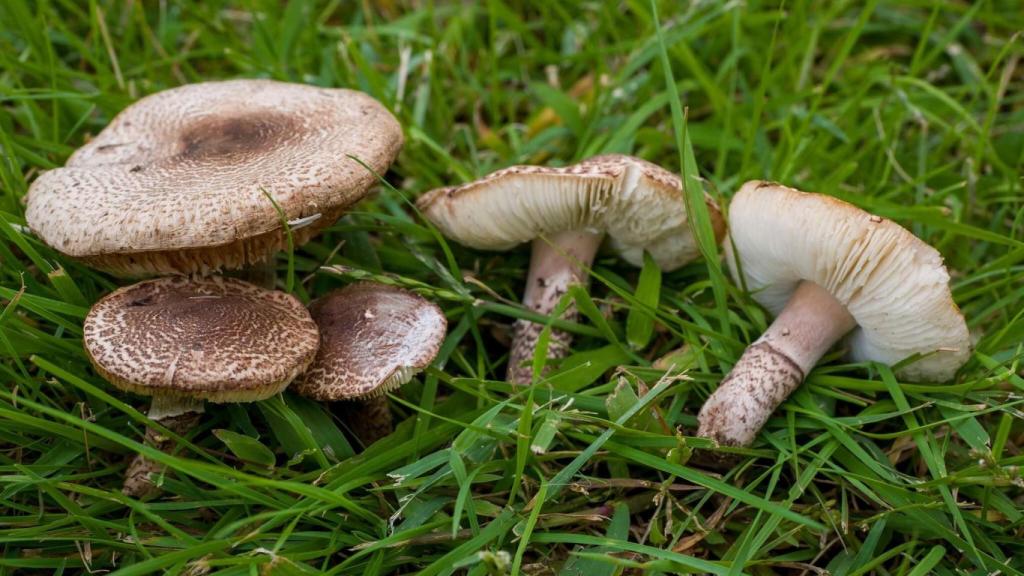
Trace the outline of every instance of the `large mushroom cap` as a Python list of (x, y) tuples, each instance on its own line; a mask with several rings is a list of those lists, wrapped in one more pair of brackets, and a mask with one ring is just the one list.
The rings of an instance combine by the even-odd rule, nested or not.
[(807, 193), (768, 182), (753, 181), (746, 183), (731, 201), (729, 211), (731, 246), (727, 240), (727, 258), (734, 277), (739, 278), (733, 246), (747, 287), (755, 299), (774, 314), (780, 313), (801, 281), (812, 281), (829, 292), (854, 318), (859, 326), (848, 336), (851, 358), (856, 361), (874, 361), (891, 365), (917, 354), (928, 355), (900, 369), (899, 376), (915, 380), (941, 381), (950, 379), (969, 356), (970, 342), (965, 320), (954, 302), (948, 286), (949, 276), (938, 252), (899, 225), (826, 195)]
[(97, 371), (118, 388), (144, 395), (197, 398), (218, 402), (254, 401), (269, 397), (284, 389), (314, 358), (319, 340), (318, 329), (302, 303), (286, 293), (266, 290), (239, 280), (217, 277), (202, 279), (168, 277), (139, 283), (116, 290), (96, 303), (84, 322), (85, 349)]
[(377, 173), (385, 172), (402, 145), (402, 130), (393, 116), (378, 102), (361, 92), (260, 80), (234, 80), (187, 85), (153, 94), (126, 108), (95, 138), (72, 155), (65, 167), (42, 174), (30, 187), (26, 216), (29, 225), (49, 246), (98, 268), (129, 275), (203, 272), (211, 269), (238, 268), (262, 260), (286, 244), (281, 218), (267, 194), (280, 206), (288, 220), (321, 214), (314, 225), (295, 231), (295, 241), (300, 244), (336, 219), (345, 208), (365, 196), (377, 177), (349, 155), (358, 158)]
[(320, 400), (334, 401), (379, 396), (404, 384), (433, 361), (439, 350), (446, 332), (447, 321), (440, 309), (430, 301), (401, 289), (376, 283), (364, 282), (350, 285), (314, 302), (310, 307), (312, 316), (320, 327), (322, 341), (315, 360), (307, 372), (296, 381), (294, 388), (298, 393)]
[[(434, 190), (419, 198), (418, 207), (445, 235), (464, 245), (479, 249), (504, 250), (541, 236), (569, 230), (585, 230), (607, 233), (614, 248), (630, 263), (641, 266), (645, 249), (663, 269), (672, 270), (696, 258), (700, 252), (690, 231), (680, 177), (649, 162), (630, 156), (612, 154), (597, 156), (577, 164), (559, 168), (532, 166), (513, 166), (493, 173), (479, 180), (459, 186)], [(711, 215), (717, 241), (724, 235), (725, 225), (717, 205), (707, 196), (706, 201)]]

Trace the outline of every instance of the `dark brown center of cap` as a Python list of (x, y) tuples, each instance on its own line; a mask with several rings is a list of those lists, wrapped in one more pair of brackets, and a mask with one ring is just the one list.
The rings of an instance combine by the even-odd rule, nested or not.
[(252, 298), (230, 293), (214, 293), (191, 288), (187, 285), (171, 287), (143, 283), (134, 291), (124, 310), (125, 323), (140, 341), (155, 337), (153, 332), (159, 332), (161, 340), (177, 340), (182, 348), (198, 351), (211, 347), (223, 346), (226, 341), (241, 343), (262, 335), (275, 332), (278, 321), (275, 317), (275, 310)]
[(297, 119), (292, 116), (270, 112), (260, 112), (231, 116), (210, 116), (202, 118), (185, 127), (179, 139), (179, 157), (186, 160), (213, 160), (221, 158), (228, 159), (241, 155), (252, 155), (270, 151), (296, 131)]

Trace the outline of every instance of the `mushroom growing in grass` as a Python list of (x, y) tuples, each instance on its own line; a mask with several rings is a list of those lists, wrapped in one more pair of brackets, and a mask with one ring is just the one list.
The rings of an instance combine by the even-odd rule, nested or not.
[(124, 109), (104, 130), (70, 157), (64, 167), (45, 172), (33, 182), (27, 197), (26, 218), (29, 227), (49, 246), (96, 268), (123, 275), (207, 273), (212, 270), (241, 268), (261, 263), (288, 243), (282, 219), (291, 223), (293, 245), (301, 245), (337, 219), (346, 208), (364, 197), (378, 179), (371, 169), (382, 175), (397, 155), (403, 139), (399, 123), (378, 101), (360, 92), (262, 80), (231, 80), (187, 85), (153, 94)]
[[(179, 435), (198, 424), (205, 400), (217, 403), (258, 401), (277, 394), (308, 366), (316, 354), (319, 338), (317, 327), (304, 306), (294, 297), (282, 292), (266, 290), (240, 280), (218, 277), (196, 279), (169, 277), (139, 283), (118, 289), (95, 303), (84, 323), (84, 347), (97, 372), (120, 389), (152, 397), (149, 418)], [(140, 496), (156, 491), (152, 476), (161, 470), (160, 465), (140, 455), (131, 462), (124, 481), (125, 494)], [(146, 442), (164, 451), (173, 448), (173, 442), (155, 430), (147, 429)]]
[[(641, 266), (645, 250), (663, 270), (673, 270), (696, 258), (700, 252), (689, 227), (680, 177), (644, 160), (624, 155), (601, 155), (567, 167), (514, 166), (493, 173), (472, 183), (430, 191), (419, 199), (418, 207), (447, 237), (472, 248), (502, 251), (532, 240), (532, 255), (523, 301), (525, 306), (541, 314), (550, 315), (571, 284), (586, 284), (588, 270), (605, 236), (629, 263)], [(520, 319), (515, 324), (507, 378), (514, 384), (529, 384), (533, 378), (529, 364), (543, 326)], [(572, 339), (569, 334), (555, 329), (549, 338), (548, 359), (565, 357)], [(715, 203), (706, 196), (717, 242), (724, 234), (725, 224)], [(574, 308), (565, 313), (570, 320), (576, 316)]]
[(348, 426), (364, 445), (368, 445), (392, 432), (392, 419), (386, 395), (409, 381), (432, 362), (438, 353), (446, 333), (447, 321), (439, 307), (424, 298), (399, 288), (371, 282), (362, 282), (349, 285), (313, 302), (309, 311), (320, 329), (321, 343), (316, 358), (307, 371), (297, 379), (292, 389), (302, 395), (321, 401), (350, 401), (343, 404)]
[(747, 182), (732, 200), (729, 210), (730, 235), (726, 255), (734, 277), (743, 280), (752, 297), (777, 317), (766, 332), (748, 348), (699, 413), (699, 434), (725, 445), (749, 446), (775, 408), (798, 387), (815, 364), (837, 341), (846, 336), (850, 359), (893, 365), (910, 358), (912, 362), (898, 367), (896, 375), (912, 380), (941, 381), (951, 379), (970, 354), (970, 340), (964, 318), (954, 302), (948, 286), (949, 276), (938, 252), (899, 225), (828, 196), (803, 192), (769, 182)]

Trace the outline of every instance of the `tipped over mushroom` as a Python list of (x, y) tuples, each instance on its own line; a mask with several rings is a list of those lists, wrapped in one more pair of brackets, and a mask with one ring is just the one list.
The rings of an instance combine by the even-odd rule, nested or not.
[(970, 342), (965, 320), (954, 302), (948, 286), (949, 277), (938, 252), (895, 223), (828, 196), (802, 192), (769, 182), (747, 182), (731, 201), (729, 213), (731, 246), (727, 241), (727, 259), (734, 277), (744, 281), (753, 298), (777, 316), (773, 324), (745, 352), (699, 413), (699, 434), (727, 445), (749, 446), (775, 408), (796, 389), (821, 357), (846, 334), (850, 357), (855, 361), (873, 361), (892, 365), (917, 355), (921, 358), (898, 368), (897, 375), (913, 380), (940, 381), (951, 379), (970, 354)]
[[(679, 177), (655, 165), (635, 157), (620, 155), (601, 155), (567, 167), (514, 166), (493, 173), (477, 181), (455, 187), (433, 190), (420, 198), (417, 205), (445, 236), (472, 248), (503, 251), (532, 240), (532, 255), (523, 302), (527, 307), (541, 314), (550, 314), (571, 284), (587, 283), (587, 270), (605, 236), (629, 263), (642, 265), (644, 251), (648, 252), (662, 269), (673, 270), (699, 256), (698, 246), (690, 231)], [(521, 320), (515, 323), (513, 343), (508, 364), (508, 380), (515, 384), (529, 384), (532, 379), (531, 359), (543, 325)], [(551, 334), (547, 358), (556, 359), (566, 355), (572, 336), (556, 329)], [(715, 202), (707, 198), (717, 241), (724, 235), (724, 223)], [(570, 309), (565, 316), (575, 318), (575, 309)]]
[(187, 85), (153, 94), (124, 109), (104, 130), (70, 157), (65, 167), (47, 171), (34, 181), (27, 196), (26, 221), (39, 238), (55, 249), (99, 269), (125, 275), (203, 273), (224, 268), (233, 269), (259, 263), (288, 244), (281, 217), (297, 225), (292, 241), (299, 246), (325, 227), (330, 226), (347, 207), (361, 199), (377, 181), (374, 172), (384, 173), (402, 146), (402, 131), (396, 120), (379, 102), (360, 92), (262, 80), (235, 80)]
[[(198, 424), (205, 402), (248, 402), (265, 399), (281, 391), (314, 360), (319, 340), (317, 326), (299, 301), (286, 293), (266, 290), (239, 280), (217, 277), (198, 279), (175, 277), (140, 282), (117, 290), (95, 303), (84, 323), (84, 347), (97, 372), (120, 389), (153, 397), (148, 417), (176, 433), (182, 434)], [(131, 496), (142, 496), (155, 490), (152, 475), (161, 471), (161, 466), (139, 455), (127, 470), (123, 491)], [(149, 428), (146, 434), (147, 442), (164, 451), (174, 447), (170, 440)]]
[(391, 413), (385, 395), (409, 381), (432, 362), (438, 353), (446, 333), (447, 321), (439, 307), (422, 297), (398, 288), (370, 282), (363, 282), (349, 285), (313, 302), (309, 309), (320, 330), (321, 342), (316, 358), (309, 368), (294, 384), (293, 391), (320, 401), (347, 401), (348, 425), (364, 445), (368, 445), (392, 431)]

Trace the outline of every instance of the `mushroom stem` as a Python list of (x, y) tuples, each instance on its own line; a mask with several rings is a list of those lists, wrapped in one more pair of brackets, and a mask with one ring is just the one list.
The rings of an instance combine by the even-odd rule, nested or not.
[(389, 435), (394, 431), (393, 422), (387, 395), (383, 394), (378, 396), (370, 397), (337, 403), (341, 417), (351, 432), (365, 448), (377, 441)]
[[(604, 236), (586, 231), (570, 231), (554, 234), (547, 238), (538, 238), (533, 241), (530, 267), (523, 302), (525, 306), (541, 314), (549, 315), (572, 284), (586, 284), (587, 276), (584, 269), (590, 266)], [(508, 364), (507, 378), (513, 385), (528, 385), (532, 380), (532, 357), (544, 325), (520, 319), (514, 325), (513, 341)], [(572, 338), (571, 334), (558, 330), (552, 330), (548, 344), (547, 357), (552, 360), (564, 357), (568, 351)], [(576, 319), (577, 312), (574, 306), (570, 306), (563, 315), (566, 320)]]
[[(151, 419), (180, 436), (197, 425), (204, 410), (203, 401), (187, 398), (174, 398), (163, 396), (155, 396), (152, 401), (148, 415)], [(163, 471), (163, 465), (139, 454), (134, 457), (125, 474), (123, 493), (132, 497), (139, 498), (156, 493), (159, 489), (152, 479)], [(146, 428), (145, 443), (167, 453), (175, 447), (173, 440), (154, 429)]]
[(856, 322), (844, 306), (827, 291), (813, 282), (804, 281), (799, 286), (781, 313), (763, 335), (745, 351), (735, 366), (705, 403), (698, 416), (699, 424), (698, 435), (711, 438), (724, 445), (749, 446), (771, 414), (800, 384), (808, 373), (831, 346), (856, 326)]
[(241, 279), (261, 287), (272, 290), (276, 289), (276, 277), (277, 271), (273, 254), (267, 258), (267, 259), (251, 265), (241, 271), (237, 276)]

